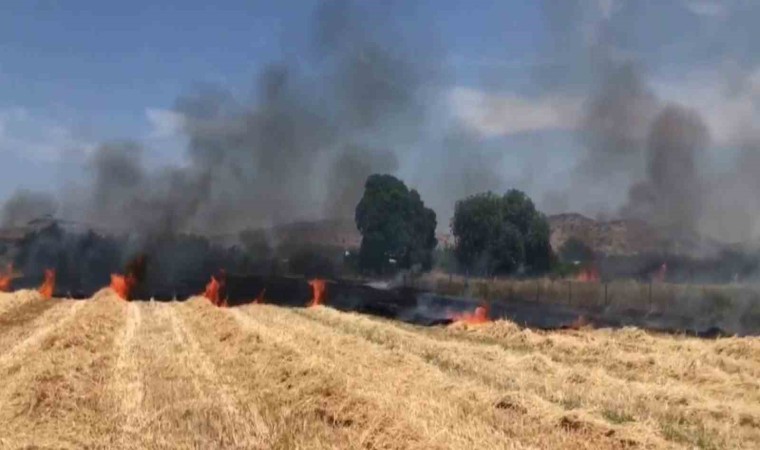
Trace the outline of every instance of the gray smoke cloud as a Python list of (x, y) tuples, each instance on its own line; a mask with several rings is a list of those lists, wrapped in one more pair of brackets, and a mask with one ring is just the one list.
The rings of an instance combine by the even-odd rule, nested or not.
[[(91, 180), (86, 199), (67, 206), (66, 211), (99, 226), (151, 235), (191, 232), (206, 234), (231, 234), (250, 227), (258, 227), (297, 220), (325, 218), (352, 219), (367, 176), (377, 172), (395, 172), (398, 168), (397, 148), (417, 143), (426, 124), (422, 79), (433, 80), (436, 69), (430, 63), (414, 61), (405, 47), (395, 42), (395, 31), (389, 25), (367, 15), (352, 1), (323, 2), (316, 10), (311, 45), (293, 62), (271, 64), (258, 75), (252, 100), (244, 101), (219, 87), (203, 86), (177, 100), (175, 112), (181, 116), (188, 143), (186, 165), (149, 171), (143, 162), (147, 152), (134, 142), (107, 143), (95, 151), (88, 167)], [(302, 61), (308, 61), (310, 69), (304, 71)]]
[(703, 183), (698, 172), (698, 163), (708, 144), (708, 132), (700, 116), (694, 111), (678, 106), (671, 105), (664, 108), (654, 120), (649, 135), (646, 154), (647, 162), (646, 180), (632, 185), (629, 192), (629, 199), (623, 210), (625, 215), (642, 218), (673, 236), (696, 236), (703, 204)]
[(57, 202), (53, 196), (47, 193), (31, 191), (22, 189), (17, 191), (5, 202), (0, 210), (0, 224), (4, 227), (17, 227), (27, 225), (30, 221), (47, 215), (51, 215), (55, 214), (58, 208)]
[[(757, 52), (751, 52), (734, 41), (739, 37), (729, 30), (741, 29), (747, 18), (760, 16), (758, 8), (748, 3), (728, 2), (708, 11), (698, 8), (691, 2), (664, 2), (658, 3), (613, 1), (604, 3), (570, 1), (543, 3), (551, 35), (547, 53), (550, 63), (539, 68), (538, 79), (546, 90), (579, 93), (586, 97), (578, 135), (584, 151), (575, 165), (571, 185), (547, 194), (546, 203), (593, 214), (612, 210), (612, 215), (643, 220), (657, 227), (665, 236), (691, 239), (702, 236), (728, 242), (760, 238), (760, 214), (755, 213), (760, 186), (754, 174), (760, 163), (757, 128), (751, 124), (756, 121), (759, 102), (753, 76)], [(645, 69), (656, 68), (662, 61), (650, 55), (666, 53), (663, 47), (669, 36), (681, 36), (678, 31), (709, 27), (710, 33), (698, 33), (683, 48), (694, 45), (689, 54), (711, 61), (718, 56), (735, 62), (730, 73), (724, 75), (729, 100), (746, 99), (755, 106), (742, 109), (743, 116), (737, 119), (724, 139), (740, 148), (739, 156), (725, 168), (729, 153), (724, 151), (711, 159), (705, 156), (711, 143), (711, 131), (700, 113), (686, 105), (675, 104), (658, 97)], [(602, 206), (576, 201), (588, 197), (601, 200)], [(685, 53), (670, 58), (687, 57)]]
[[(113, 229), (160, 235), (181, 232), (220, 234), (303, 219), (351, 218), (366, 176), (379, 171), (400, 174), (439, 214), (438, 222), (445, 230), (455, 201), (475, 192), (527, 186), (533, 196), (530, 170), (539, 171), (547, 164), (540, 158), (520, 177), (506, 175), (499, 166), (508, 150), (460, 123), (447, 123), (439, 117), (450, 88), (435, 41), (423, 41), (425, 21), (407, 21), (404, 1), (381, 6), (347, 1), (331, 1), (318, 4), (306, 47), (291, 46), (281, 60), (258, 72), (250, 99), (216, 86), (203, 86), (177, 100), (174, 111), (182, 120), (183, 132), (189, 143), (183, 165), (148, 170), (149, 153), (136, 142), (106, 143), (95, 150), (88, 168), (89, 185), (59, 201), (67, 216)], [(582, 152), (567, 158), (572, 166), (569, 185), (550, 181), (536, 189), (549, 192), (541, 204), (587, 213), (639, 218), (670, 232), (703, 233), (729, 240), (760, 237), (758, 184), (754, 175), (760, 167), (760, 141), (751, 117), (731, 135), (741, 155), (727, 169), (714, 167), (704, 155), (710, 144), (710, 122), (693, 110), (658, 97), (651, 74), (679, 48), (686, 49), (675, 57), (709, 60), (722, 55), (737, 61), (731, 84), (734, 96), (752, 98), (757, 113), (759, 90), (748, 75), (760, 60), (748, 43), (757, 31), (751, 25), (760, 8), (747, 2), (728, 2), (707, 12), (686, 1), (649, 2), (568, 0), (543, 2), (549, 37), (534, 71), (536, 92), (581, 100), (583, 113), (572, 121)], [(8, 203), (4, 217), (19, 216), (14, 210), (45, 211), (29, 199)], [(406, 21), (418, 28), (412, 35), (403, 31)], [(692, 38), (686, 30), (709, 30)], [(2, 219), (10, 223), (26, 219)]]
[(568, 208), (591, 215), (609, 216), (616, 215), (628, 196), (629, 186), (643, 178), (646, 170), (645, 150), (651, 124), (660, 106), (660, 101), (648, 84), (642, 63), (621, 49), (627, 48), (629, 37), (626, 32), (639, 16), (635, 8), (629, 10), (622, 20), (608, 8), (602, 8), (599, 4), (576, 0), (563, 2), (546, 1), (542, 3), (549, 33), (545, 54), (548, 63), (537, 67), (536, 77), (542, 89), (551, 92), (569, 92), (584, 98), (577, 134), (577, 138), (583, 150), (575, 164), (569, 186), (557, 187), (546, 194), (542, 202), (559, 213)]
[(596, 182), (609, 183), (622, 176), (627, 179), (633, 170), (640, 170), (641, 162), (640, 157), (645, 146), (651, 124), (658, 107), (658, 100), (645, 83), (640, 68), (631, 62), (621, 62), (607, 61), (599, 77), (600, 83), (587, 102), (585, 108), (585, 113), (581, 126), (582, 139), (586, 145), (587, 153), (579, 163), (578, 167), (579, 175), (584, 178), (592, 177)]
[(325, 210), (328, 217), (341, 219), (352, 218), (355, 211), (355, 207), (359, 202), (363, 193), (362, 186), (371, 173), (394, 173), (398, 168), (398, 160), (393, 152), (386, 150), (375, 150), (359, 148), (353, 145), (348, 145), (341, 154), (337, 157), (328, 174), (328, 190)]
[(489, 152), (487, 146), (482, 143), (478, 137), (471, 132), (460, 127), (455, 127), (444, 134), (439, 152), (434, 160), (425, 160), (420, 164), (417, 174), (423, 199), (437, 212), (439, 224), (448, 231), (449, 219), (453, 214), (456, 201), (476, 193), (490, 191), (499, 192), (505, 185), (504, 177), (498, 172), (499, 153)]

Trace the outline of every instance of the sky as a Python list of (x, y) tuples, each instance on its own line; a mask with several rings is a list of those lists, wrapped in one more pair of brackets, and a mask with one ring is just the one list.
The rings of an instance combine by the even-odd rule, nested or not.
[[(297, 53), (292, 47), (303, 46), (310, 19), (316, 1), (297, 1), (285, 6), (266, 1), (225, 1), (221, 6), (202, 1), (153, 2), (140, 0), (131, 2), (63, 1), (4, 1), (0, 22), (0, 154), (4, 154), (0, 197), (6, 197), (15, 187), (51, 187), (60, 182), (60, 158), (72, 158), (71, 151), (91, 147), (104, 140), (140, 137), (155, 150), (156, 162), (179, 157), (181, 145), (169, 138), (173, 131), (171, 111), (178, 96), (200, 84), (215, 83), (246, 95), (255, 74), (265, 65)], [(445, 4), (430, 2), (419, 4), (417, 15), (431, 18), (463, 79), (478, 77), (470, 65), (489, 65), (504, 58), (503, 39), (514, 42), (513, 60), (528, 59), (533, 43), (526, 30), (534, 26), (523, 22), (524, 30), (514, 25), (516, 16), (535, 23), (537, 12), (527, 3), (508, 8), (496, 1), (484, 8), (469, 8), (465, 2)]]
[[(580, 198), (566, 198), (587, 144), (578, 132), (596, 82), (593, 63), (580, 63), (593, 43), (604, 42), (616, 58), (633, 60), (645, 77), (647, 86), (661, 101), (676, 102), (698, 110), (709, 129), (711, 168), (730, 166), (729, 156), (737, 149), (735, 126), (753, 126), (760, 94), (760, 70), (755, 27), (760, 11), (752, 0), (717, 1), (699, 0), (576, 0), (565, 2), (541, 2), (530, 0), (429, 0), (412, 2), (359, 2), (370, 17), (389, 18), (398, 42), (410, 42), (414, 60), (437, 65), (436, 75), (422, 81), (438, 94), (428, 135), (444, 136), (453, 123), (475, 137), (489, 166), (499, 174), (493, 189), (523, 188), (546, 210), (573, 209), (588, 213), (613, 213), (626, 194), (628, 185), (590, 187)], [(4, 2), (0, 9), (0, 200), (21, 189), (60, 191), (66, 184), (86, 175), (88, 157), (100, 143), (128, 139), (140, 142), (147, 150), (144, 160), (149, 167), (186, 163), (187, 134), (182, 132), (184, 117), (177, 110), (177, 99), (199, 86), (216, 85), (240, 99), (256, 98), (256, 76), (271, 63), (284, 61), (307, 74), (315, 63), (307, 58), (316, 1), (134, 1), (126, 2), (21, 0)], [(453, 156), (437, 152), (450, 138), (420, 142), (400, 159), (398, 174), (424, 194), (439, 189), (424, 173), (429, 160)]]

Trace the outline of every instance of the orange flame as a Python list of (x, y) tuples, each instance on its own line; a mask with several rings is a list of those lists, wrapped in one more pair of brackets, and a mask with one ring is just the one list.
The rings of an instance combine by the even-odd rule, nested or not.
[(600, 276), (598, 271), (596, 267), (590, 266), (592, 267), (586, 267), (581, 270), (576, 277), (576, 281), (583, 282), (600, 282)]
[(111, 280), (110, 287), (121, 299), (125, 300), (129, 300), (131, 292), (134, 287), (137, 283), (136, 279), (133, 275), (129, 274), (127, 275), (111, 274)]
[(226, 279), (224, 271), (220, 271), (218, 278), (212, 275), (208, 284), (207, 284), (203, 295), (213, 304), (217, 306), (224, 307), (228, 306), (227, 301), (224, 297), (225, 279)]
[(254, 298), (253, 304), (263, 304), (265, 300), (265, 297), (266, 289), (265, 287), (255, 299)]
[(111, 275), (111, 280), (110, 287), (118, 296), (124, 300), (130, 300), (133, 289), (145, 278), (146, 266), (147, 261), (145, 255), (139, 255), (127, 264), (126, 275), (114, 274)]
[(45, 298), (52, 298), (55, 289), (56, 273), (55, 269), (45, 269), (45, 279), (41, 286), (40, 286), (38, 290), (41, 295)]
[(315, 307), (321, 305), (323, 305), (326, 299), (326, 281), (322, 279), (314, 279), (309, 281), (309, 284), (312, 288), (313, 296), (309, 305), (309, 307)]
[(220, 284), (217, 279), (212, 275), (210, 281), (206, 286), (205, 290), (204, 295), (212, 304), (217, 305), (219, 302), (219, 296)]
[(13, 279), (21, 277), (23, 275), (20, 273), (14, 273), (13, 265), (12, 263), (7, 265), (6, 274), (0, 274), (0, 292), (10, 292), (12, 289), (12, 283)]
[(453, 321), (459, 323), (476, 324), (480, 324), (484, 323), (489, 322), (488, 313), (489, 315), (489, 310), (487, 305), (478, 306), (472, 313), (467, 312), (463, 313), (453, 314), (450, 317)]

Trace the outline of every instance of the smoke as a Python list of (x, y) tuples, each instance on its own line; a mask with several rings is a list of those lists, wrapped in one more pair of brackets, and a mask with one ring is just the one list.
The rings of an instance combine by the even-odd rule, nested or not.
[(640, 157), (645, 145), (650, 126), (658, 105), (658, 99), (646, 85), (640, 70), (633, 62), (618, 63), (610, 61), (603, 69), (598, 90), (593, 91), (585, 109), (585, 114), (581, 127), (581, 132), (588, 151), (578, 166), (579, 175), (585, 178), (591, 177), (599, 183), (609, 183), (621, 176), (631, 176), (630, 172), (640, 166)]
[[(727, 86), (718, 101), (740, 103), (739, 113), (714, 119), (720, 104), (702, 104), (699, 111), (690, 107), (691, 97), (661, 99), (649, 74), (662, 62), (650, 54), (667, 54), (681, 62), (691, 55), (672, 53), (662, 45), (670, 35), (665, 30), (671, 28), (711, 27), (711, 34), (699, 34), (683, 46), (694, 45), (693, 54), (712, 57), (718, 37), (730, 42), (735, 37), (724, 29), (744, 20), (737, 16), (752, 15), (758, 11), (742, 11), (739, 4), (725, 5), (720, 18), (705, 17), (686, 3), (664, 2), (656, 8), (637, 2), (569, 2), (544, 2), (550, 37), (547, 54), (551, 63), (539, 68), (537, 78), (547, 91), (572, 92), (585, 97), (583, 118), (577, 132), (583, 152), (575, 164), (570, 184), (548, 192), (548, 203), (592, 214), (614, 211), (614, 216), (640, 219), (653, 225), (665, 238), (690, 238), (707, 237), (724, 241), (745, 240), (760, 237), (760, 216), (755, 205), (760, 186), (755, 180), (755, 168), (760, 167), (756, 137), (757, 91), (752, 76), (736, 76), (747, 71), (741, 67), (749, 62), (739, 46), (724, 50), (723, 55), (739, 62), (721, 82)], [(739, 145), (740, 155), (725, 169), (725, 161), (731, 158), (729, 151), (709, 156), (711, 128), (726, 121), (733, 122), (716, 129), (725, 145)], [(668, 26), (656, 22), (666, 16)]]
[(448, 218), (452, 217), (456, 201), (476, 193), (490, 191), (498, 191), (504, 186), (503, 177), (498, 173), (499, 155), (487, 151), (487, 147), (473, 133), (456, 126), (444, 135), (439, 156), (433, 161), (428, 160), (420, 162), (419, 177), (422, 185), (420, 190), (426, 202), (438, 214), (438, 221), (448, 229)]
[(4, 227), (15, 227), (27, 225), (31, 220), (46, 216), (55, 214), (57, 208), (57, 204), (55, 200), (50, 194), (25, 190), (17, 190), (3, 205), (2, 210), (0, 210), (0, 224)]
[[(104, 143), (92, 153), (83, 195), (68, 195), (56, 200), (13, 199), (4, 206), (3, 221), (8, 225), (59, 209), (69, 217), (112, 230), (159, 236), (182, 234), (231, 235), (241, 230), (300, 220), (352, 217), (368, 174), (394, 172), (416, 188), (437, 213), (445, 228), (456, 200), (483, 190), (502, 190), (516, 185), (546, 194), (545, 204), (591, 214), (632, 217), (651, 222), (666, 233), (707, 234), (725, 239), (760, 237), (758, 184), (754, 172), (760, 166), (758, 130), (753, 126), (760, 83), (745, 74), (754, 62), (741, 33), (728, 35), (720, 30), (738, 23), (746, 24), (751, 14), (735, 13), (740, 3), (724, 6), (719, 18), (704, 18), (686, 2), (545, 1), (542, 10), (549, 36), (534, 67), (526, 95), (507, 95), (508, 102), (496, 101), (483, 86), (460, 86), (463, 80), (450, 78), (430, 24), (414, 16), (415, 8), (400, 1), (381, 5), (347, 1), (319, 2), (304, 43), (292, 38), (283, 57), (257, 72), (249, 98), (216, 86), (202, 86), (178, 98), (172, 112), (188, 143), (183, 164), (154, 169), (148, 149), (129, 141)], [(676, 64), (693, 57), (713, 58), (717, 52), (738, 60), (732, 96), (751, 99), (743, 125), (715, 133), (713, 119), (680, 97), (676, 103), (657, 84), (660, 65), (674, 55)], [(490, 138), (507, 129), (512, 134), (540, 133), (548, 128), (573, 129), (580, 153), (559, 157), (571, 167), (562, 177), (540, 177), (552, 157), (529, 148), (523, 161), (536, 161), (520, 176), (508, 171), (523, 166), (508, 144)], [(486, 118), (487, 127), (474, 130), (452, 111), (443, 111), (454, 85), (458, 93), (483, 92), (472, 97), (505, 106)], [(740, 155), (727, 171), (710, 165), (710, 135), (737, 143)], [(688, 39), (678, 37), (697, 24), (709, 31)], [(541, 105), (539, 117), (530, 117), (534, 99)], [(462, 78), (470, 81), (482, 75), (472, 68)], [(578, 118), (565, 119), (577, 105), (583, 105)], [(503, 116), (516, 124), (510, 127), (497, 123)], [(507, 153), (515, 164), (502, 164)]]
[[(180, 118), (188, 144), (185, 165), (149, 170), (143, 162), (150, 155), (136, 142), (105, 143), (95, 150), (88, 165), (88, 183), (83, 196), (66, 200), (64, 210), (74, 218), (109, 229), (156, 237), (189, 232), (211, 235), (228, 234), (252, 227), (261, 227), (303, 219), (352, 218), (367, 176), (377, 172), (392, 172), (398, 170), (398, 152), (419, 142), (426, 123), (425, 90), (421, 81), (435, 79), (435, 65), (410, 57), (416, 52), (396, 42), (398, 31), (389, 20), (372, 16), (349, 1), (322, 2), (315, 11), (310, 44), (293, 60), (270, 64), (258, 74), (251, 100), (244, 100), (220, 87), (204, 85), (178, 99), (173, 113)], [(18, 209), (18, 201), (6, 207)]]
[(122, 142), (102, 145), (96, 149), (88, 166), (91, 176), (91, 185), (84, 199), (75, 199), (83, 204), (71, 205), (69, 209), (80, 213), (76, 219), (85, 221), (113, 231), (124, 232), (134, 232), (140, 235), (164, 235), (184, 230), (190, 219), (197, 210), (199, 202), (205, 194), (203, 177), (194, 176), (193, 171), (176, 168), (170, 168), (152, 172), (147, 170), (142, 163), (143, 148), (139, 144), (132, 142)]
[(628, 215), (646, 219), (655, 226), (674, 236), (695, 236), (702, 211), (702, 181), (697, 169), (698, 162), (708, 143), (708, 133), (702, 120), (696, 112), (677, 106), (667, 106), (658, 114), (651, 128), (647, 149), (647, 180), (631, 186), (628, 203), (623, 210)]
[(390, 151), (364, 149), (349, 145), (336, 159), (328, 175), (328, 193), (325, 208), (328, 217), (344, 219), (351, 219), (354, 214), (355, 207), (359, 202), (363, 193), (362, 187), (368, 176), (374, 173), (394, 173), (398, 168), (398, 162), (395, 154)]

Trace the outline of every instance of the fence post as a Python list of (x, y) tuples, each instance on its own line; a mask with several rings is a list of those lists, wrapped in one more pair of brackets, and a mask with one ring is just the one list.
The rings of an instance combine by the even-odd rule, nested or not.
[(572, 281), (568, 281), (568, 305), (571, 305), (572, 303)]

